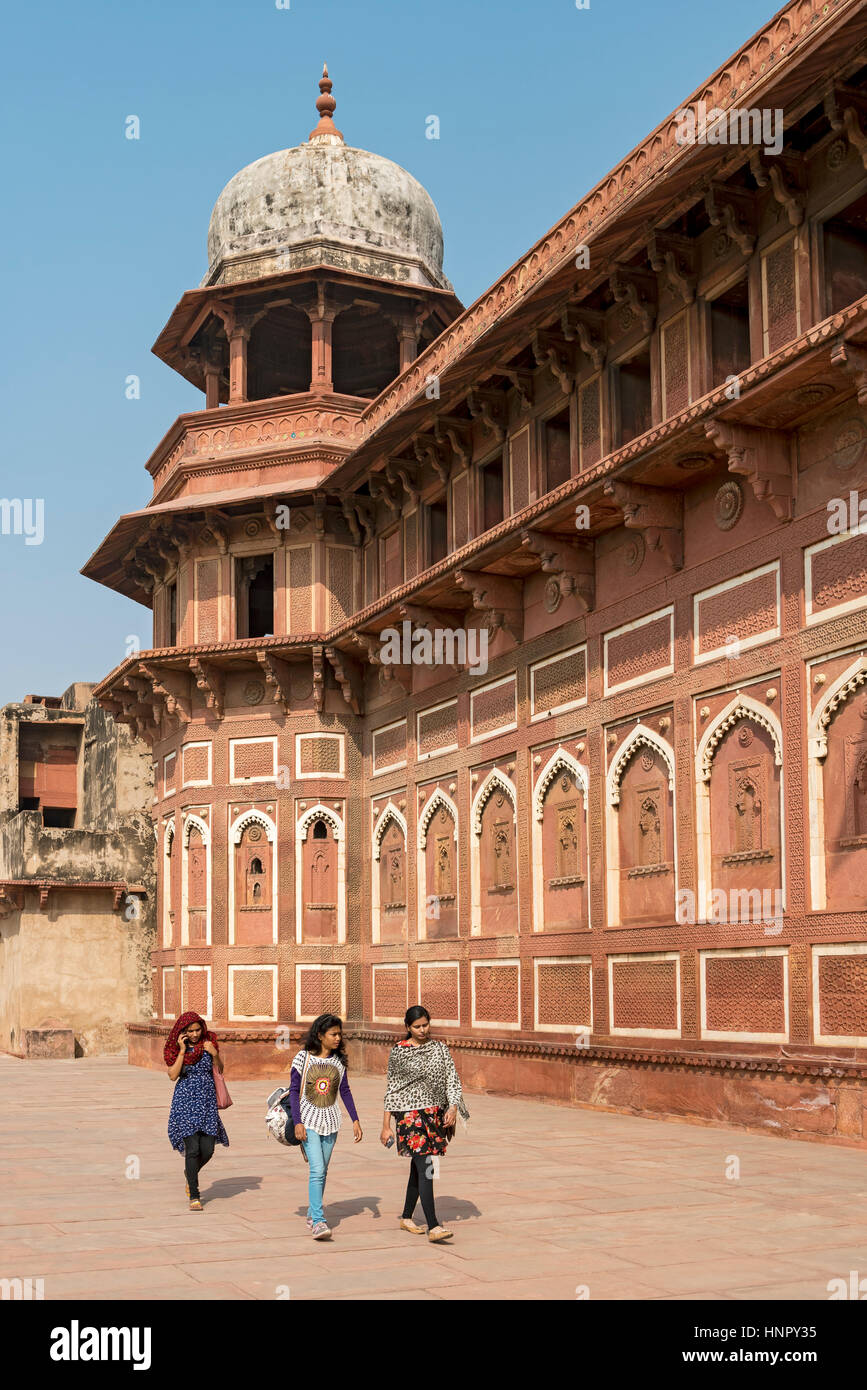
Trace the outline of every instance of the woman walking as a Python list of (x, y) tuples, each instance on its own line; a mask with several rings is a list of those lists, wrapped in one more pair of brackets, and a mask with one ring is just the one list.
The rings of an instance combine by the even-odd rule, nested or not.
[(353, 1124), (354, 1142), (362, 1141), (363, 1135), (348, 1081), (348, 1062), (343, 1046), (343, 1025), (341, 1019), (331, 1013), (317, 1018), (310, 1027), (304, 1046), (296, 1055), (291, 1065), (290, 1106), (296, 1138), (300, 1140), (309, 1169), (307, 1226), (315, 1240), (330, 1239), (332, 1234), (324, 1218), (323, 1199), (328, 1167), (341, 1124), (338, 1096), (342, 1099)]
[(168, 1124), (168, 1136), (173, 1148), (185, 1155), (186, 1188), (190, 1211), (203, 1211), (199, 1188), (199, 1170), (212, 1158), (216, 1141), (228, 1147), (229, 1140), (219, 1115), (214, 1079), (214, 1065), (222, 1073), (223, 1065), (215, 1035), (208, 1030), (203, 1019), (194, 1012), (186, 1012), (178, 1018), (164, 1047), (164, 1058), (170, 1079), (175, 1082)]
[(454, 1233), (440, 1224), (435, 1209), (433, 1178), (437, 1164), (431, 1160), (445, 1154), (449, 1140), (453, 1137), (457, 1113), (465, 1120), (470, 1116), (463, 1100), (460, 1081), (448, 1046), (430, 1038), (430, 1015), (422, 1005), (410, 1007), (405, 1016), (406, 1038), (393, 1047), (389, 1057), (381, 1143), (388, 1148), (392, 1145), (391, 1120), (394, 1115), (397, 1134), (397, 1153), (411, 1159), (404, 1209), (399, 1221), (401, 1229), (421, 1234), (426, 1230), (412, 1220), (417, 1203), (421, 1200), (429, 1241), (436, 1243), (451, 1239)]

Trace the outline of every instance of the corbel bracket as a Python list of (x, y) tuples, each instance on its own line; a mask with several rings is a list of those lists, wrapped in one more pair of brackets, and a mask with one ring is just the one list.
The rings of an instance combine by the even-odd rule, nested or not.
[(485, 622), (492, 633), (504, 628), (518, 644), (523, 641), (523, 589), (521, 581), (513, 578), (465, 569), (454, 571), (453, 578), (458, 587), (471, 595), (474, 608), (483, 613)]
[(645, 333), (650, 333), (656, 320), (657, 304), (657, 287), (654, 275), (618, 264), (611, 272), (610, 281), (611, 290), (616, 302), (627, 305), (639, 319)]
[(325, 654), (332, 668), (346, 704), (355, 715), (363, 714), (363, 675), (356, 663), (341, 650), (335, 647), (325, 647)]
[(567, 305), (561, 312), (561, 330), (564, 338), (568, 343), (577, 342), (582, 354), (592, 362), (595, 371), (602, 370), (606, 354), (605, 331), (605, 317), (602, 313), (585, 309), (574, 305)]
[(382, 501), (390, 512), (395, 516), (399, 516), (401, 509), (401, 503), (381, 475), (371, 474), (369, 480), (370, 495), (376, 501)]
[(564, 394), (569, 395), (574, 389), (576, 374), (569, 345), (566, 340), (559, 335), (549, 331), (537, 330), (531, 336), (531, 344), (535, 359), (540, 367), (547, 367), (559, 384)]
[[(459, 470), (470, 465), (472, 454), (471, 428), (466, 421), (456, 417), (441, 416), (435, 421), (434, 436), (438, 442), (447, 444), (453, 456), (458, 462)], [(450, 466), (446, 465), (444, 474), (439, 475), (444, 483), (448, 480)]]
[(758, 501), (767, 501), (779, 521), (792, 520), (794, 491), (790, 438), (785, 432), (725, 422), (717, 419), (706, 422), (705, 429), (707, 435), (721, 452), (727, 455), (729, 471), (747, 478)]
[(834, 132), (845, 136), (850, 146), (855, 149), (861, 160), (867, 170), (867, 132), (862, 125), (862, 117), (867, 115), (867, 99), (861, 90), (845, 86), (831, 86), (825, 96), (825, 113)]
[(649, 241), (647, 251), (648, 261), (655, 273), (663, 275), (669, 288), (681, 298), (684, 304), (690, 304), (695, 298), (697, 278), (695, 244), (687, 238), (664, 232), (654, 232)]
[(505, 401), (502, 393), (493, 391), (484, 391), (474, 387), (467, 395), (467, 406), (473, 418), (480, 420), (486, 433), (494, 436), (499, 443), (505, 439)]
[(417, 485), (418, 480), (416, 470), (409, 462), (403, 459), (391, 459), (386, 464), (385, 473), (386, 477), (393, 488), (401, 487), (408, 502), (413, 506), (417, 506), (420, 499), (420, 491)]
[(584, 613), (592, 611), (595, 601), (595, 564), (593, 544), (577, 545), (555, 535), (525, 528), (521, 533), (521, 545), (540, 558), (542, 572), (557, 576), (562, 594), (576, 597)]
[(520, 410), (524, 412), (530, 410), (534, 402), (534, 381), (533, 374), (530, 370), (516, 368), (502, 363), (496, 367), (497, 373), (506, 377), (518, 394), (520, 401)]
[(794, 228), (802, 224), (804, 217), (804, 195), (798, 188), (794, 181), (794, 165), (788, 174), (779, 157), (765, 163), (759, 150), (754, 150), (750, 159), (750, 169), (754, 179), (759, 188), (770, 187), (776, 202), (785, 208), (790, 223)]
[(190, 668), (196, 681), (197, 688), (205, 693), (206, 703), (207, 708), (212, 710), (218, 720), (222, 720), (224, 713), (224, 702), (225, 676), (224, 672), (210, 662), (198, 657), (191, 657), (190, 662)]
[(683, 564), (683, 503), (681, 494), (671, 492), (666, 489), (645, 486), (609, 478), (604, 485), (603, 492), (613, 498), (623, 514), (623, 524), (628, 529), (642, 531), (648, 549), (661, 551), (675, 571), (681, 569)]
[(285, 714), (290, 713), (290, 686), (291, 664), (265, 651), (256, 652), (258, 662), (262, 670), (266, 684), (270, 689), (276, 702), (281, 706)]
[(432, 467), (440, 482), (444, 484), (448, 482), (450, 471), (450, 458), (443, 459), (443, 452), (450, 453), (450, 446), (445, 439), (424, 434), (413, 436), (413, 449), (421, 468)]
[(205, 511), (204, 519), (205, 527), (213, 536), (220, 554), (224, 555), (228, 553), (229, 544), (228, 533), (225, 523), (227, 519), (224, 514), (213, 510)]
[(709, 220), (712, 226), (721, 228), (738, 247), (744, 257), (750, 257), (755, 247), (756, 238), (751, 230), (755, 216), (754, 200), (749, 194), (739, 193), (725, 185), (710, 183), (705, 196), (705, 205)]
[(140, 663), (140, 669), (152, 683), (153, 694), (163, 700), (167, 714), (171, 717), (176, 717), (182, 725), (189, 723), (192, 717), (189, 674), (164, 668), (157, 668), (145, 663)]
[(867, 406), (867, 350), (841, 340), (833, 347), (830, 358), (831, 364), (854, 375), (857, 388), (857, 397), (859, 404), (863, 407)]
[(318, 714), (323, 711), (325, 700), (325, 684), (324, 655), (322, 646), (313, 646), (312, 656), (313, 690), (314, 708)]

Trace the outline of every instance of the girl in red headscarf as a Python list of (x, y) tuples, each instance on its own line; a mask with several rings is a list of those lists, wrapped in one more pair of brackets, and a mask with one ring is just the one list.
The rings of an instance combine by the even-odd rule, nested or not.
[(212, 1158), (216, 1141), (228, 1147), (229, 1141), (218, 1111), (213, 1069), (215, 1065), (222, 1074), (223, 1067), (216, 1036), (208, 1030), (203, 1019), (194, 1012), (186, 1012), (177, 1019), (163, 1050), (169, 1077), (175, 1084), (168, 1124), (168, 1136), (173, 1149), (184, 1153), (187, 1191), (191, 1211), (202, 1211), (198, 1178), (200, 1169)]

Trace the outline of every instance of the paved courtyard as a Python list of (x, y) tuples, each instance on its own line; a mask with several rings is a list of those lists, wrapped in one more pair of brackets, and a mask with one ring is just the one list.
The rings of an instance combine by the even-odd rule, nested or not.
[(171, 1088), (166, 1075), (129, 1067), (123, 1057), (27, 1062), (0, 1057), (0, 1278), (42, 1278), (45, 1299), (236, 1299), (315, 1298), (475, 1300), (480, 1299), (827, 1299), (830, 1278), (867, 1277), (867, 1154), (857, 1151), (489, 1096), (467, 1096), (473, 1119), (442, 1164), (437, 1186), (439, 1217), (456, 1231), (454, 1242), (444, 1248), (398, 1229), (407, 1165), (379, 1145), (382, 1080), (358, 1076), (352, 1082), (366, 1137), (355, 1147), (347, 1126), (334, 1153), (326, 1193), (326, 1214), (335, 1231), (332, 1243), (314, 1243), (306, 1232), (306, 1168), (300, 1154), (266, 1137), (263, 1119), (268, 1081), (228, 1082), (235, 1103), (225, 1117), (232, 1147), (219, 1149), (202, 1178), (203, 1214), (187, 1211), (181, 1158), (167, 1145), (166, 1124)]

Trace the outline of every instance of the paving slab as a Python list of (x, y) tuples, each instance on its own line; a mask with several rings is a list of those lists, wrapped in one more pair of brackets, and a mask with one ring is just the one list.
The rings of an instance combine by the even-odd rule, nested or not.
[[(366, 1134), (362, 1145), (352, 1145), (348, 1128), (335, 1149), (326, 1192), (326, 1213), (335, 1231), (332, 1242), (312, 1242), (305, 1225), (307, 1168), (297, 1150), (280, 1147), (264, 1132), (264, 1100), (277, 1081), (230, 1081), (234, 1103), (224, 1117), (230, 1140), (202, 1173), (203, 1213), (188, 1212), (181, 1157), (169, 1147), (165, 1130), (172, 1088), (164, 1074), (131, 1067), (123, 1056), (25, 1062), (0, 1055), (0, 1278), (44, 1278), (45, 1298), (198, 1301), (338, 1299), (432, 1301), (575, 1301), (587, 1287), (591, 1300), (828, 1299), (827, 1280), (867, 1269), (867, 1183), (862, 1152), (493, 1095), (469, 1095), (472, 1120), (439, 1168), (437, 1211), (455, 1233), (454, 1243), (440, 1247), (398, 1229), (408, 1164), (378, 1145), (383, 1078), (355, 1076), (352, 1084)], [(58, 1143), (45, 1138), (45, 1095), (50, 1095)], [(732, 1155), (739, 1158), (741, 1178), (729, 1181), (725, 1171)]]

